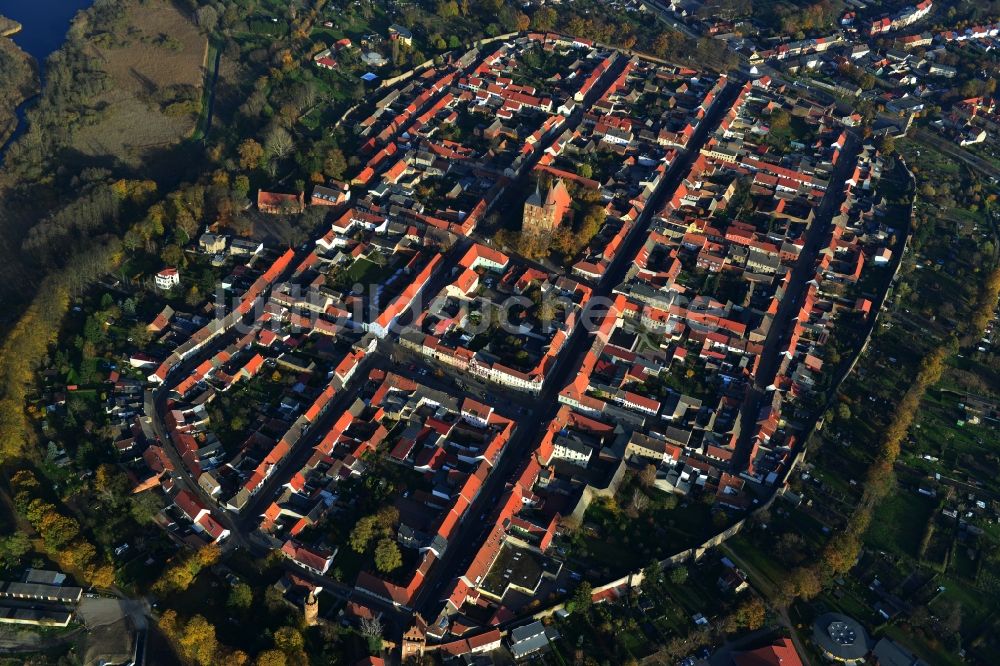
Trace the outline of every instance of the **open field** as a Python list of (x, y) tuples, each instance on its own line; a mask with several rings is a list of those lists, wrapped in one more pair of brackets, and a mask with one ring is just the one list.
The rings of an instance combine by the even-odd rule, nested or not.
[(95, 105), (101, 113), (97, 123), (81, 130), (74, 138), (73, 147), (88, 156), (114, 155), (131, 166), (138, 166), (151, 151), (170, 145), (193, 132), (199, 110), (208, 42), (188, 17), (172, 4), (162, 0), (141, 5), (132, 5), (127, 9), (123, 34), (89, 44), (87, 53), (98, 61), (109, 78), (109, 88), (97, 98)]

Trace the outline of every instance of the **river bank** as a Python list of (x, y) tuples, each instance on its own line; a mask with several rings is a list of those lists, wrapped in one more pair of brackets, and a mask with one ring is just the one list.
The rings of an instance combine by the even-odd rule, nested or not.
[[(41, 88), (46, 59), (64, 43), (71, 21), (77, 12), (90, 6), (93, 0), (0, 0), (0, 43), (4, 55), (0, 55), (0, 89), (5, 97), (0, 102), (0, 163), (2, 164), (7, 148), (26, 128), (26, 113)], [(30, 66), (30, 88), (22, 82), (28, 80), (24, 63)]]
[(22, 27), (20, 23), (4, 16), (0, 15), (0, 37), (11, 37), (21, 31)]
[(3, 93), (0, 97), (0, 150), (5, 146), (15, 132), (19, 122), (18, 107), (39, 92), (40, 82), (37, 63), (33, 57), (19, 47), (11, 38), (23, 29), (20, 23), (0, 15), (0, 89)]

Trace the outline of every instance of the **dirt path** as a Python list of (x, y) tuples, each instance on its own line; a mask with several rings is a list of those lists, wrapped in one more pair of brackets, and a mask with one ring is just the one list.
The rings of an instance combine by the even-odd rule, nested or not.
[[(766, 599), (773, 600), (776, 594), (775, 584), (766, 576), (759, 571), (747, 561), (735, 554), (731, 548), (724, 546), (721, 548), (731, 560), (747, 573), (751, 583)], [(797, 652), (805, 665), (810, 666), (810, 662), (805, 647), (800, 640), (786, 609), (782, 608), (777, 610), (778, 617), (782, 626), (787, 629)]]

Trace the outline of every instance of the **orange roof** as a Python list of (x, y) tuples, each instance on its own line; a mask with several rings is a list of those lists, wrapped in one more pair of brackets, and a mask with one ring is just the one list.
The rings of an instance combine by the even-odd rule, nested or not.
[(802, 662), (794, 647), (792, 641), (788, 638), (781, 638), (774, 644), (746, 652), (737, 652), (732, 655), (732, 660), (736, 666), (802, 666)]
[(283, 204), (299, 204), (299, 195), (293, 194), (276, 193), (258, 190), (258, 207), (265, 206), (277, 206)]

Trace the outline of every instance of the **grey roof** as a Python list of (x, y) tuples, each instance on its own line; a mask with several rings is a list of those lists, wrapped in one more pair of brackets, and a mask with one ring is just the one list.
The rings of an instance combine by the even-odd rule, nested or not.
[(692, 433), (690, 430), (686, 430), (670, 426), (665, 429), (664, 435), (668, 442), (684, 446), (689, 444)]
[(25, 575), (25, 583), (32, 583), (50, 585), (61, 585), (66, 579), (66, 575), (60, 572), (52, 570), (29, 568)]
[(847, 616), (836, 613), (828, 613), (817, 618), (813, 626), (813, 638), (823, 651), (843, 660), (850, 660), (863, 658), (869, 651), (869, 641), (865, 629), (855, 620)]
[(56, 608), (48, 609), (32, 609), (4, 606), (0, 604), (0, 623), (36, 624), (43, 625), (66, 626), (70, 622), (71, 614), (68, 610)]
[(510, 634), (511, 640), (511, 644), (510, 648), (515, 658), (521, 658), (538, 651), (547, 646), (548, 642), (544, 627), (541, 622), (536, 622), (513, 629)]
[(511, 630), (510, 634), (512, 642), (522, 641), (540, 635), (544, 635), (545, 631), (544, 625), (540, 621), (536, 621), (529, 624), (517, 627)]
[(11, 599), (26, 599), (42, 601), (54, 601), (68, 603), (73, 603), (80, 600), (82, 593), (82, 588), (76, 587), (63, 587), (36, 583), (0, 582), (0, 598)]
[(873, 650), (873, 653), (877, 660), (879, 666), (927, 666), (926, 662), (918, 658), (901, 646), (890, 639), (882, 638), (876, 644)]
[(536, 182), (536, 189), (533, 194), (530, 195), (526, 201), (526, 204), (537, 207), (541, 207), (543, 203), (541, 196), (539, 185)]

